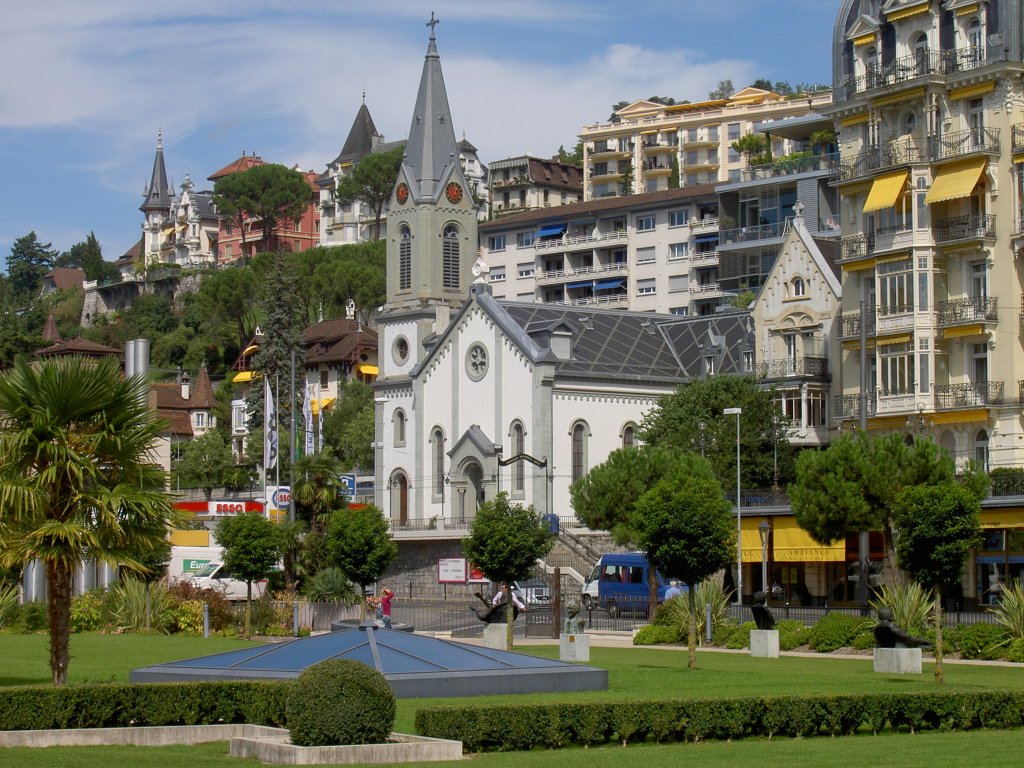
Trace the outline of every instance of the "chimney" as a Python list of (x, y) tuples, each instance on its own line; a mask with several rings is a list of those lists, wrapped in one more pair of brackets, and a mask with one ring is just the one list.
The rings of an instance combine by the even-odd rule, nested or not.
[(190, 400), (190, 378), (186, 371), (185, 373), (182, 374), (181, 381), (181, 395), (184, 400)]

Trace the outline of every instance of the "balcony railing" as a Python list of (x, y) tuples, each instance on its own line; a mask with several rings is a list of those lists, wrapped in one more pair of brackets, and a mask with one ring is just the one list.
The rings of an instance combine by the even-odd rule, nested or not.
[[(839, 339), (847, 339), (858, 338), (860, 334), (862, 316), (860, 312), (842, 314), (837, 318), (838, 322), (837, 334)], [(865, 335), (870, 336), (875, 333), (876, 325), (876, 320), (874, 311), (868, 311), (864, 313), (865, 321)]]
[(694, 283), (690, 285), (690, 294), (698, 295), (718, 292), (720, 289), (718, 281), (702, 283)]
[(624, 230), (604, 234), (570, 237), (555, 238), (534, 241), (533, 245), (536, 251), (596, 246), (628, 241), (628, 234)]
[(984, 381), (977, 383), (971, 383), (940, 385), (934, 387), (936, 408), (943, 409), (984, 406), (1003, 403), (1003, 382)]
[(839, 159), (839, 153), (782, 159), (771, 163), (757, 165), (746, 168), (741, 171), (741, 177), (743, 181), (748, 181), (772, 178), (816, 171), (830, 171)]
[(1024, 123), (1020, 123), (1012, 126), (1012, 132), (1011, 151), (1015, 152), (1024, 151)]
[(784, 223), (767, 224), (731, 229), (720, 232), (720, 245), (749, 242), (779, 237), (783, 235)]
[(926, 162), (928, 158), (927, 147), (919, 145), (913, 136), (908, 136), (866, 149), (850, 157), (843, 158), (833, 166), (833, 178), (842, 181), (868, 175), (878, 170), (913, 163)]
[(870, 233), (863, 233), (855, 235), (844, 237), (840, 240), (840, 261), (856, 260), (870, 256), (874, 250), (874, 234)]
[(984, 48), (978, 46), (969, 46), (942, 52), (943, 73), (952, 74), (959, 72), (969, 71), (985, 64)]
[(760, 378), (770, 379), (783, 378), (794, 376), (823, 377), (828, 376), (828, 362), (826, 357), (801, 357), (793, 359), (785, 359), (769, 360), (759, 363), (756, 368), (756, 375)]
[(934, 240), (938, 243), (945, 243), (962, 240), (977, 239), (995, 239), (995, 214), (970, 214), (938, 220), (934, 223), (932, 228)]
[(936, 307), (937, 320), (939, 327), (945, 327), (978, 322), (996, 322), (998, 318), (997, 299), (993, 297), (969, 297), (950, 301), (939, 302)]
[[(860, 394), (846, 394), (835, 396), (833, 404), (834, 406), (833, 410), (835, 418), (858, 418), (860, 415)], [(868, 393), (865, 398), (866, 402), (866, 409), (868, 417), (874, 416), (877, 409), (877, 396), (873, 393)]]
[(848, 77), (844, 84), (847, 96), (914, 80), (929, 75), (942, 73), (944, 69), (944, 58), (939, 51), (919, 51), (911, 55), (897, 58), (885, 65), (869, 65), (865, 74)]
[(933, 161), (959, 157), (977, 152), (998, 153), (1000, 133), (999, 128), (977, 127), (945, 134), (939, 137), (929, 137), (929, 159)]

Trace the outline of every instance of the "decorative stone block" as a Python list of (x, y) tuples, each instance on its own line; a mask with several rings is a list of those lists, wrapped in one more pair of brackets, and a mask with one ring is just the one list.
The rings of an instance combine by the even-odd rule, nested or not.
[(560, 644), (560, 660), (567, 662), (590, 662), (590, 636), (583, 633), (575, 634), (561, 634), (559, 638)]
[(779, 634), (778, 630), (751, 630), (750, 635), (750, 656), (760, 658), (780, 658)]
[(922, 652), (920, 648), (874, 648), (873, 672), (887, 674), (922, 674)]
[(485, 647), (497, 650), (507, 650), (507, 644), (506, 623), (494, 624), (485, 624), (483, 635)]

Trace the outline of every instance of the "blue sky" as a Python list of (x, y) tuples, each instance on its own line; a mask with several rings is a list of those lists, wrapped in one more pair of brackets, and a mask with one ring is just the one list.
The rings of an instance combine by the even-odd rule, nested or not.
[(264, 160), (321, 172), (340, 150), (364, 92), (374, 123), (388, 141), (406, 137), (428, 36), (425, 24), (433, 9), (441, 21), (436, 32), (455, 128), (477, 147), (484, 162), (525, 153), (548, 157), (562, 145), (572, 147), (582, 126), (607, 119), (612, 103), (658, 95), (699, 101), (723, 78), (740, 87), (759, 77), (792, 82), (830, 82), (830, 38), (839, 0), (635, 0), (626, 3), (601, 0), (435, 0), (178, 0), (169, 3), (132, 0), (13, 0), (5, 5), (0, 87), (0, 259), (5, 259), (14, 240), (32, 230), (62, 251), (94, 230), (109, 261), (121, 256), (139, 237), (141, 195), (150, 175), (158, 129), (163, 132), (168, 173), (177, 187), (188, 174), (200, 189), (211, 186), (206, 177), (246, 152), (257, 152)]

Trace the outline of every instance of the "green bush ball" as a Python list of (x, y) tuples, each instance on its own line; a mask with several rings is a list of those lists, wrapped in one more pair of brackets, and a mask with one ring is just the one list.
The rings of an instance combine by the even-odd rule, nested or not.
[(352, 660), (329, 660), (310, 666), (291, 684), (286, 703), (287, 725), (293, 744), (304, 746), (323, 746), (382, 743), (387, 741), (393, 727), (396, 708), (394, 695), (383, 675), (362, 663)]

